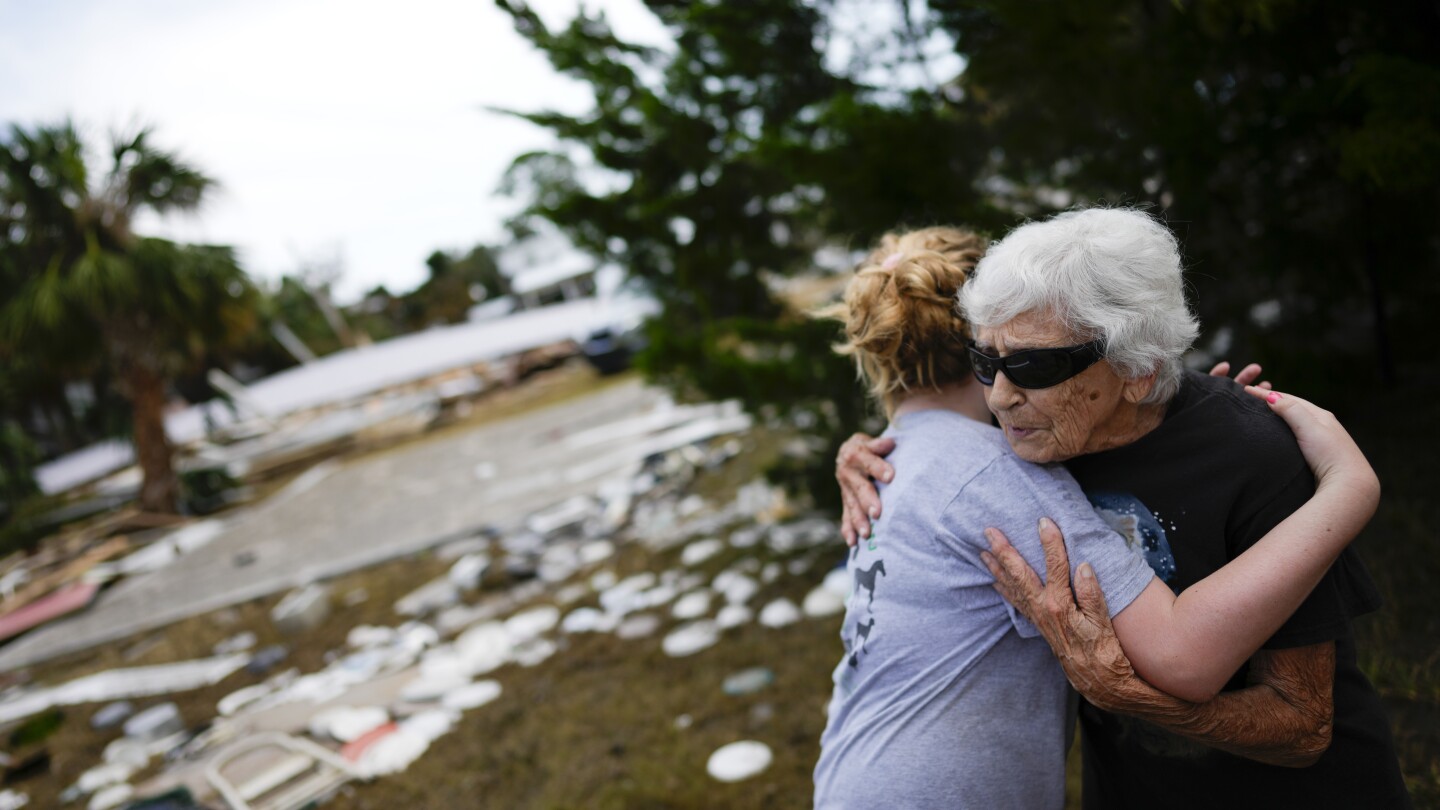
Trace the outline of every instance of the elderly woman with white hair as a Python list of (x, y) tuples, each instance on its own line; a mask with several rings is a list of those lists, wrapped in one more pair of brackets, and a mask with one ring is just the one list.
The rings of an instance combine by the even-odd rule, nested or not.
[[(1316, 494), (1316, 481), (1288, 427), (1262, 402), (1229, 380), (1185, 371), (1180, 361), (1199, 331), (1185, 301), (1179, 252), (1170, 230), (1141, 211), (1093, 208), (1022, 226), (991, 247), (959, 294), (960, 307), (975, 334), (968, 355), (989, 407), (1011, 448), (1020, 459), (1040, 464), (1064, 463), (1099, 513), (1142, 553), (1159, 579), (1178, 594), (1238, 559)], [(1139, 676), (1165, 662), (1132, 662), (1117, 640), (1099, 585), (1087, 565), (1079, 566), (1072, 597), (1069, 562), (1056, 529), (1042, 529), (1048, 581), (1042, 581), (1005, 538), (993, 531), (987, 563), (1002, 594), (1038, 627), (1083, 697), (1084, 807), (1405, 807), (1409, 804), (1382, 705), (1356, 663), (1350, 619), (1379, 607), (1378, 593), (1354, 552), (1347, 548), (1297, 610), (1215, 697), (1200, 702), (1177, 699), (1152, 687)], [(846, 537), (865, 536), (881, 508), (871, 477), (890, 482), (896, 471), (882, 460), (894, 444), (857, 434), (843, 448), (836, 468), (846, 504)], [(1242, 625), (1247, 617), (1237, 606), (1237, 615), (1216, 617)], [(1321, 475), (1321, 486), (1350, 484)]]

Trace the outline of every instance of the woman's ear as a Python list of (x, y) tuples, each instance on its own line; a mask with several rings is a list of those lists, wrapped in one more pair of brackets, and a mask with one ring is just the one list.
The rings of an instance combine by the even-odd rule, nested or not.
[(1153, 372), (1142, 377), (1124, 379), (1122, 396), (1129, 404), (1138, 404), (1148, 397), (1154, 387), (1157, 374)]

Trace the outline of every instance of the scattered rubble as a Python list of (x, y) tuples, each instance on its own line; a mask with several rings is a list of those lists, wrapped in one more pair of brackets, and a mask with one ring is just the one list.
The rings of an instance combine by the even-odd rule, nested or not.
[(768, 768), (774, 758), (769, 746), (757, 741), (739, 741), (719, 748), (710, 757), (707, 764), (707, 772), (719, 782), (735, 782), (750, 778)]

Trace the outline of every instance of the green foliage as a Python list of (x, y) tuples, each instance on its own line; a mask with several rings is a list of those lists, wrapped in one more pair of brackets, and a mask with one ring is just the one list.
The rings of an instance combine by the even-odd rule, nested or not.
[[(557, 70), (589, 86), (596, 104), (580, 116), (535, 109), (517, 114), (557, 135), (562, 147), (516, 158), (504, 189), (529, 201), (525, 215), (554, 221), (581, 247), (642, 279), (662, 303), (642, 365), (653, 377), (699, 395), (742, 398), (753, 410), (807, 411), (819, 436), (848, 433), (862, 410), (852, 376), (825, 350), (824, 328), (786, 312), (773, 293), (775, 279), (807, 268), (820, 246), (862, 246), (897, 225), (964, 224), (997, 235), (1024, 217), (1040, 217), (1076, 203), (1146, 204), (1166, 219), (1181, 237), (1203, 321), (1232, 332), (1231, 356), (1262, 361), (1283, 373), (1287, 385), (1321, 395), (1333, 385), (1389, 381), (1428, 362), (1423, 329), (1430, 305), (1440, 297), (1433, 226), (1440, 188), (1440, 22), (1419, 5), (1265, 0), (1145, 0), (1035, 4), (1018, 0), (933, 0), (923, 9), (907, 3), (848, 34), (831, 3), (772, 0), (749, 3), (647, 1), (674, 47), (641, 46), (618, 39), (602, 15), (581, 12), (567, 27), (550, 30), (524, 2), (496, 0)], [(951, 73), (935, 73), (927, 56), (938, 44), (954, 48)], [(1250, 317), (1262, 301), (1279, 305), (1274, 320)], [(1338, 361), (1357, 371), (1341, 381), (1331, 372)]]

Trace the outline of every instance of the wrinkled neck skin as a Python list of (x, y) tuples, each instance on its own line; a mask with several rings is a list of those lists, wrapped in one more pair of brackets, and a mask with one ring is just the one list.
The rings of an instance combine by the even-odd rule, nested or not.
[(1080, 455), (1087, 455), (1112, 449), (1133, 443), (1158, 427), (1163, 421), (1167, 403), (1135, 404), (1122, 400), (1112, 413), (1092, 431)]
[(986, 404), (983, 388), (973, 378), (961, 382), (948, 384), (937, 389), (927, 389), (911, 391), (900, 397), (890, 416), (892, 422), (907, 413), (931, 410), (947, 410), (955, 412), (974, 420), (989, 424), (991, 420), (991, 414)]

